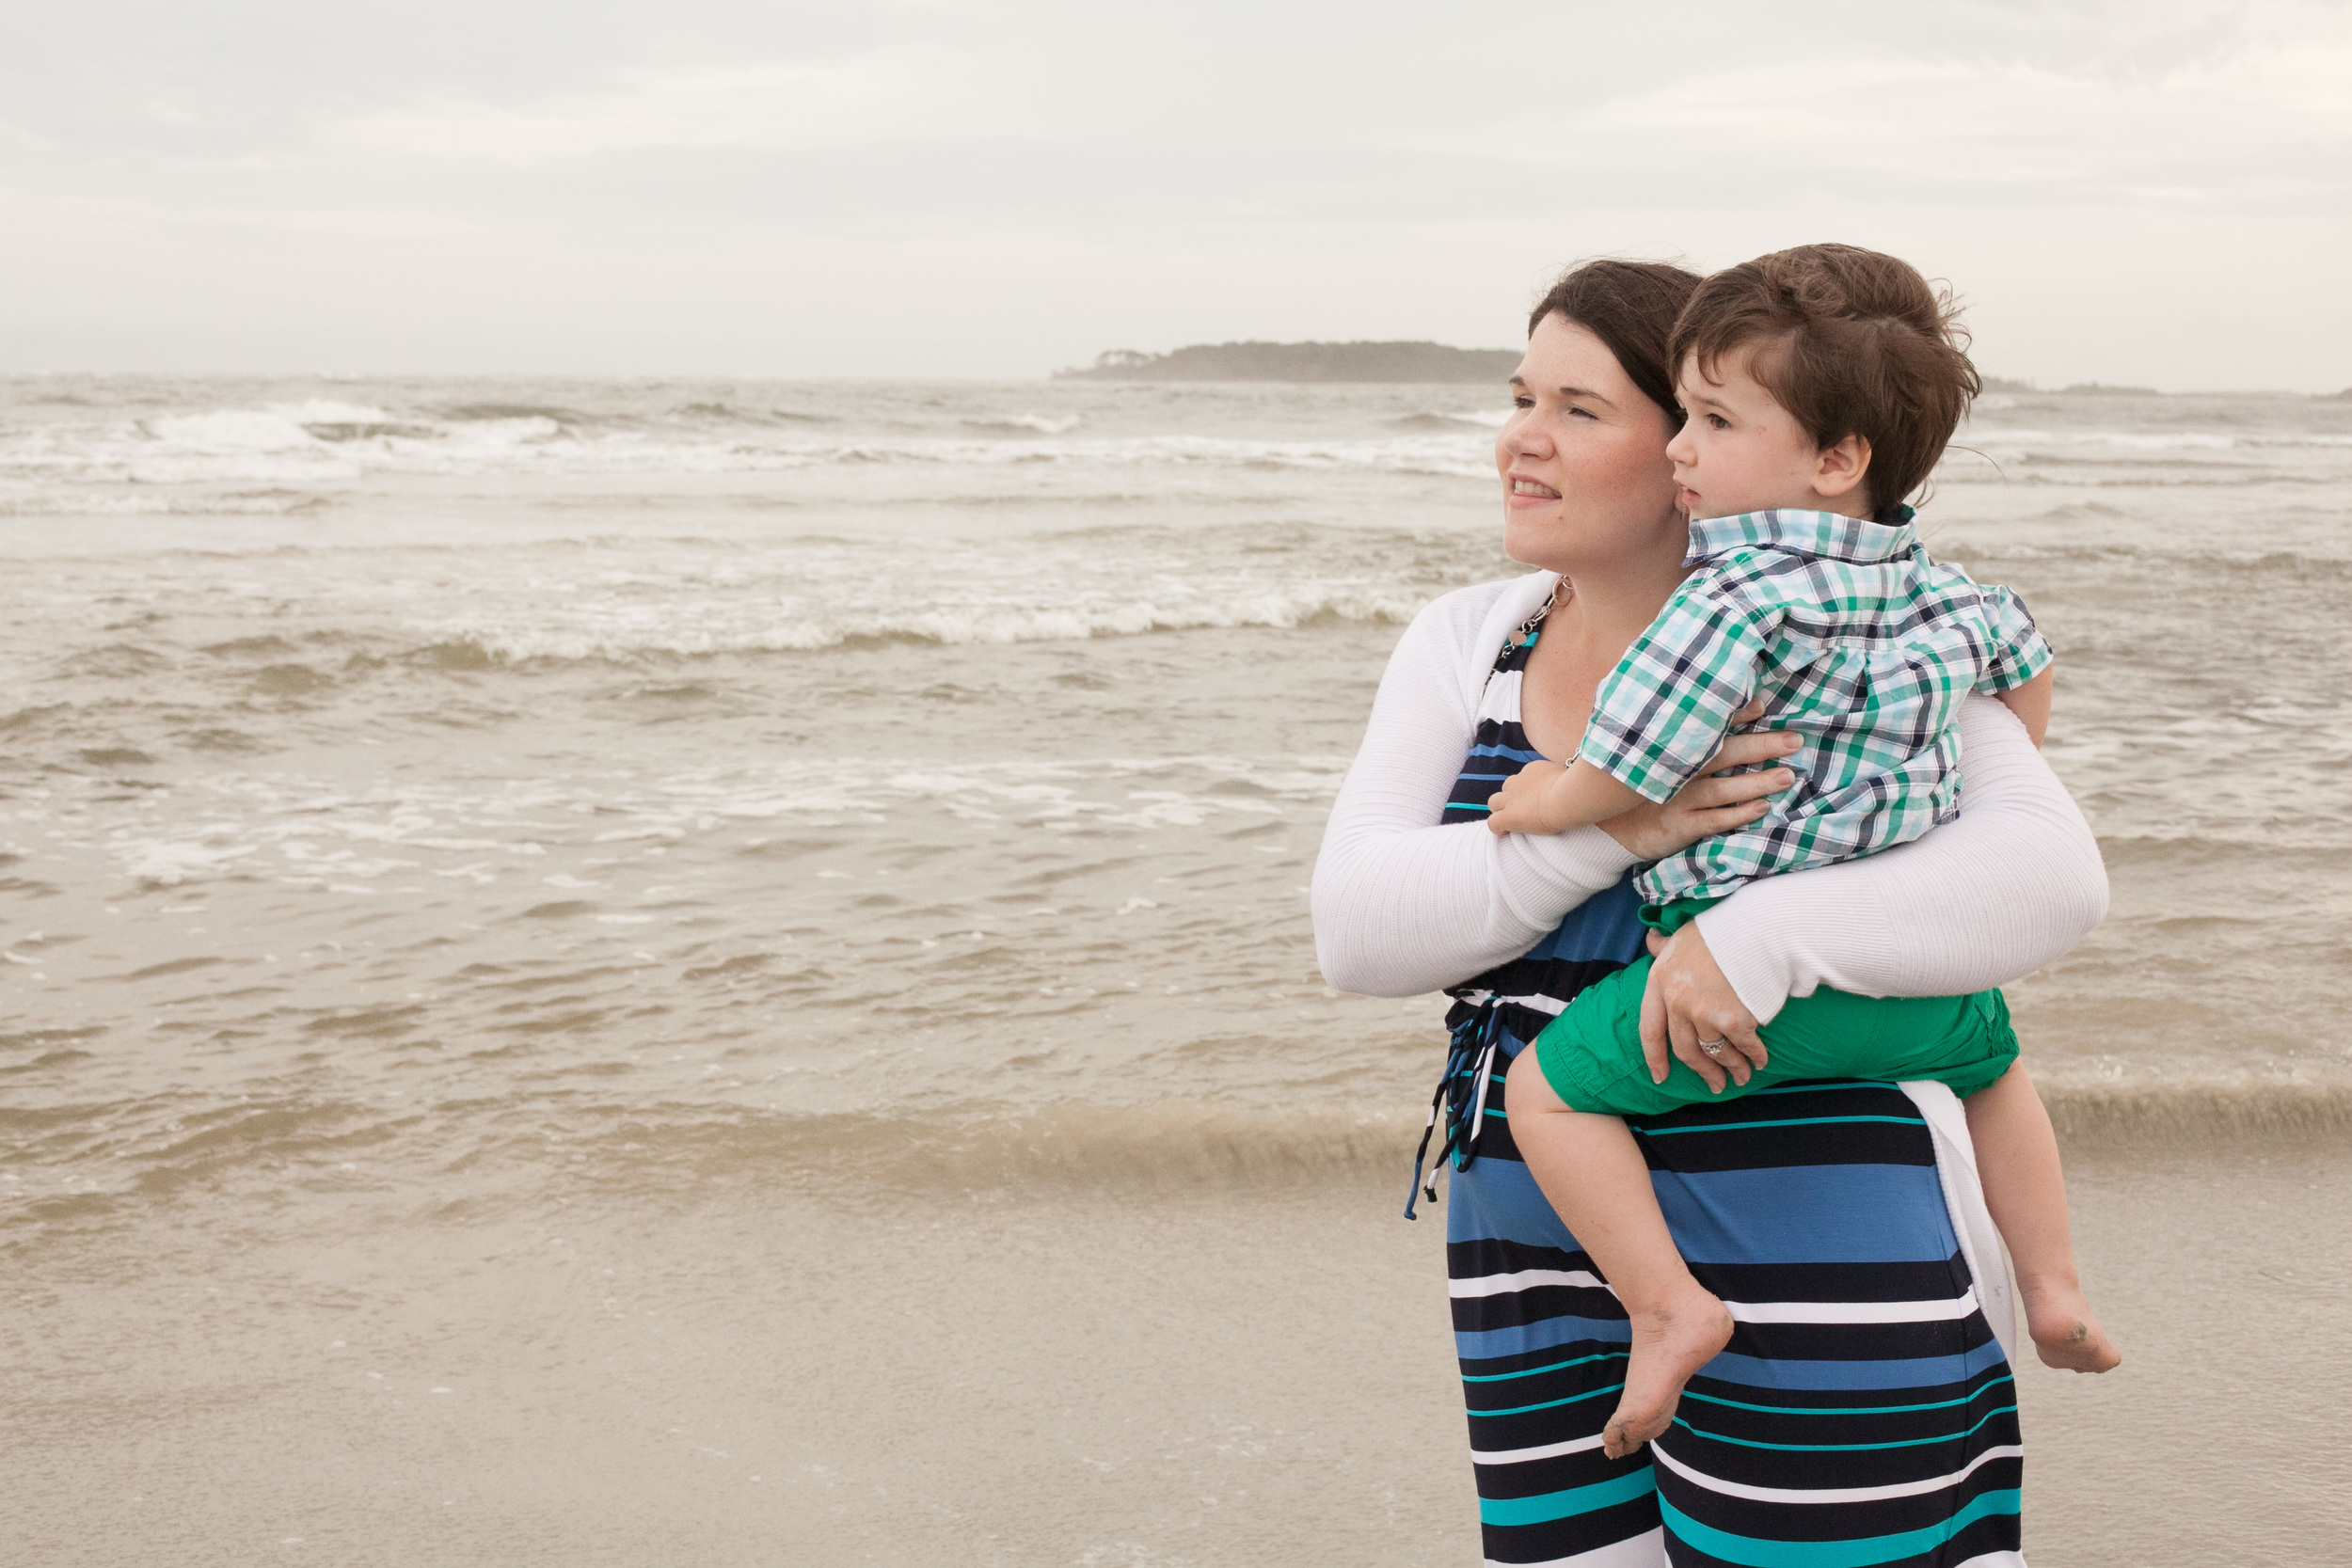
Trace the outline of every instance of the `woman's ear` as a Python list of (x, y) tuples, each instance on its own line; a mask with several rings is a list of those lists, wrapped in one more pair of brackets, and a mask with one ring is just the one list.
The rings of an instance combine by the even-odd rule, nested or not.
[(1856, 491), (1863, 484), (1870, 460), (1871, 449), (1868, 440), (1858, 434), (1849, 434), (1838, 441), (1819, 451), (1812, 488), (1824, 499), (1841, 499)]

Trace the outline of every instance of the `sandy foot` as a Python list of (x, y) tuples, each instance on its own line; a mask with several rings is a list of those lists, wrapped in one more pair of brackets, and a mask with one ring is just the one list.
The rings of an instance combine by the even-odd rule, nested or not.
[(1689, 1377), (1723, 1350), (1732, 1335), (1733, 1321), (1721, 1300), (1692, 1281), (1686, 1291), (1657, 1309), (1629, 1313), (1632, 1332), (1629, 1367), (1619, 1405), (1603, 1431), (1603, 1451), (1611, 1458), (1622, 1458), (1666, 1431)]
[(2061, 1286), (2042, 1286), (2024, 1290), (2028, 1332), (2043, 1363), (2054, 1368), (2092, 1374), (2109, 1371), (2121, 1364), (2122, 1355), (2105, 1331), (2079, 1289)]

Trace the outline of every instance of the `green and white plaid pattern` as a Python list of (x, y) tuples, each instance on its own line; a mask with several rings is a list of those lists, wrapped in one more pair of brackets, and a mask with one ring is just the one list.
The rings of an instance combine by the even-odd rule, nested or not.
[(1957, 814), (1960, 753), (1953, 718), (1968, 691), (2000, 692), (2026, 683), (2049, 664), (2053, 654), (2016, 596), (1929, 558), (1906, 508), (1899, 524), (1883, 524), (1819, 512), (1778, 510), (1692, 521), (1686, 564), (1698, 566), (1600, 687), (1579, 754), (1654, 802), (1669, 799), (1712, 756), (1733, 727), (1732, 715), (1762, 693), (1766, 716), (1751, 728), (1796, 731), (1805, 744), (1788, 763), (1799, 778), (1755, 824), (1708, 839), (1646, 869), (1636, 884), (1646, 902), (1724, 895), (1755, 878), (1850, 859), (1911, 840)]

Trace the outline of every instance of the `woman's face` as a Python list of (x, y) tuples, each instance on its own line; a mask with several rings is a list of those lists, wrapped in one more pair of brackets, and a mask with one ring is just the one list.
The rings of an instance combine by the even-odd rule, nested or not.
[(1515, 410), (1496, 441), (1497, 468), (1504, 483), (1505, 551), (1513, 560), (1576, 578), (1617, 566), (1681, 562), (1688, 530), (1676, 503), (1677, 487), (1664, 448), (1673, 433), (1663, 413), (1628, 378), (1609, 348), (1592, 332), (1554, 312), (1537, 324), (1512, 383)]

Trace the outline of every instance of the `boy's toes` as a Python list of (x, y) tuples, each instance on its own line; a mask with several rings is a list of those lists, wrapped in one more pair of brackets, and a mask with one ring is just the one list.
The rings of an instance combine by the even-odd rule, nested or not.
[(1638, 1415), (1630, 1414), (1621, 1406), (1603, 1430), (1603, 1451), (1607, 1458), (1623, 1459), (1662, 1433), (1671, 1423), (1674, 1407), (1670, 1404), (1663, 1413), (1646, 1412)]
[(2026, 1328), (2042, 1362), (2056, 1369), (2092, 1373), (2105, 1372), (2120, 1365), (2122, 1358), (2078, 1290), (2051, 1290), (2028, 1294), (2026, 1305)]
[(1604, 1427), (1602, 1449), (1605, 1456), (1611, 1459), (1622, 1459), (1639, 1450), (1645, 1443), (1661, 1433), (1670, 1421), (1631, 1416), (1622, 1406)]
[(2077, 1321), (2034, 1337), (2040, 1359), (2053, 1368), (2089, 1373), (2109, 1371), (2122, 1363), (2120, 1352), (2094, 1321)]

